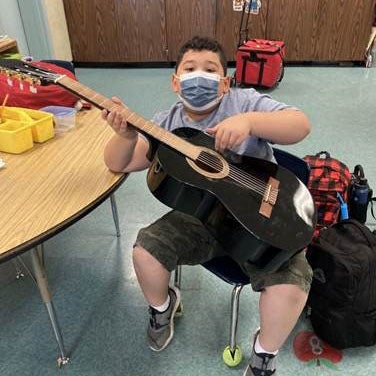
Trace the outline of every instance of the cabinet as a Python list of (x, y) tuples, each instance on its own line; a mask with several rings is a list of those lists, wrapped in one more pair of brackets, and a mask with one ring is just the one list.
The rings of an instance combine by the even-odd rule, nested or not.
[[(178, 50), (183, 42), (195, 35), (206, 35), (217, 39), (223, 45), (228, 60), (235, 60), (237, 45), (239, 38), (239, 30), (241, 18), (241, 12), (234, 12), (231, 0), (166, 0), (167, 41), (169, 61), (176, 61)], [(266, 1), (259, 15), (250, 15), (249, 22), (250, 27), (249, 34), (252, 37), (257, 37), (264, 38), (266, 31), (267, 2)]]
[(211, 37), (215, 37), (216, 7), (216, 0), (165, 0), (167, 28), (166, 29), (168, 52), (168, 61), (176, 61), (178, 50), (182, 43), (183, 43), (191, 37), (195, 35), (206, 35)]
[[(176, 61), (178, 50), (182, 43), (194, 35), (205, 35), (217, 38), (224, 47), (229, 60), (234, 60), (238, 41), (241, 12), (235, 12), (232, 8), (232, 0), (127, 0), (121, 1), (109, 0), (105, 2), (98, 0), (64, 0), (64, 5), (72, 51), (73, 60), (77, 62), (88, 62), (109, 63), (124, 62), (128, 63), (141, 62), (172, 62)], [(264, 37), (266, 29), (267, 1), (262, 8), (260, 16), (250, 15), (251, 33), (252, 37)]]
[(164, 0), (81, 0), (64, 0), (64, 5), (72, 51), (73, 60), (79, 62), (98, 62), (102, 63), (119, 62), (145, 62), (149, 61), (160, 62), (168, 60), (167, 52), (165, 11)]
[(266, 33), (267, 39), (283, 39), (286, 44), (286, 61), (364, 61), (364, 55), (369, 38), (374, 17), (375, 0), (269, 0)]
[[(238, 40), (241, 12), (234, 12), (231, 0), (64, 0), (64, 4), (72, 49), (73, 61), (78, 62), (103, 63), (176, 62), (178, 49), (184, 41), (197, 34), (215, 37), (224, 47), (227, 56), (230, 61), (235, 59)], [(261, 0), (262, 6), (259, 15), (250, 15), (248, 37), (285, 40), (286, 45), (286, 60), (290, 62), (309, 61), (363, 61), (372, 26), (376, 0)]]

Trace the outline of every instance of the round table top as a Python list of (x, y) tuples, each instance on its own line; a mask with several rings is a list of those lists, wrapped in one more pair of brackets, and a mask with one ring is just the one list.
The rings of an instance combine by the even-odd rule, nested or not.
[(103, 151), (105, 145), (113, 133), (112, 129), (101, 119), (99, 110), (95, 109), (80, 111), (76, 117), (76, 127), (64, 133), (56, 134), (54, 138), (39, 144), (34, 144), (33, 148), (21, 154), (11, 154), (0, 152), (0, 158), (5, 161), (7, 167), (0, 169), (0, 262), (8, 259), (36, 246), (75, 222), (87, 214), (112, 194), (126, 178), (126, 174), (110, 172), (103, 161)]

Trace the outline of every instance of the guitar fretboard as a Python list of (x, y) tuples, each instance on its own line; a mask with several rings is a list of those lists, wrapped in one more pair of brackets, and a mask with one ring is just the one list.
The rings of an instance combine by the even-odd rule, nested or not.
[[(197, 159), (201, 151), (198, 147), (190, 143), (168, 131), (167, 131), (156, 124), (143, 118), (131, 110), (127, 107), (123, 107), (123, 116), (126, 121), (134, 127), (152, 137), (173, 148), (189, 158), (193, 160)], [(61, 76), (56, 82), (56, 84), (71, 92), (81, 98), (91, 103), (99, 109), (105, 109), (109, 112), (118, 106), (111, 100), (80, 83), (66, 76)]]

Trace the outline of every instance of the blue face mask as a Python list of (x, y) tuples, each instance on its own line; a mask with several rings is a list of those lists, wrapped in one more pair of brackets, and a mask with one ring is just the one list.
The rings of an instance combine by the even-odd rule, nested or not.
[(179, 75), (181, 92), (180, 97), (185, 107), (195, 112), (202, 112), (214, 108), (221, 100), (223, 96), (218, 97), (218, 88), (221, 77), (217, 74), (200, 71), (193, 72)]

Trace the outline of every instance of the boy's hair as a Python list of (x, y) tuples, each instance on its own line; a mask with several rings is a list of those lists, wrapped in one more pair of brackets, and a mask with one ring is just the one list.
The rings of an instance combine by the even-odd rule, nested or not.
[(218, 54), (220, 61), (224, 71), (225, 77), (227, 73), (227, 61), (225, 53), (223, 48), (218, 41), (209, 37), (194, 36), (193, 38), (187, 41), (180, 47), (177, 58), (175, 70), (176, 72), (179, 65), (180, 64), (185, 53), (190, 50), (196, 51), (200, 51), (204, 50), (211, 51)]

